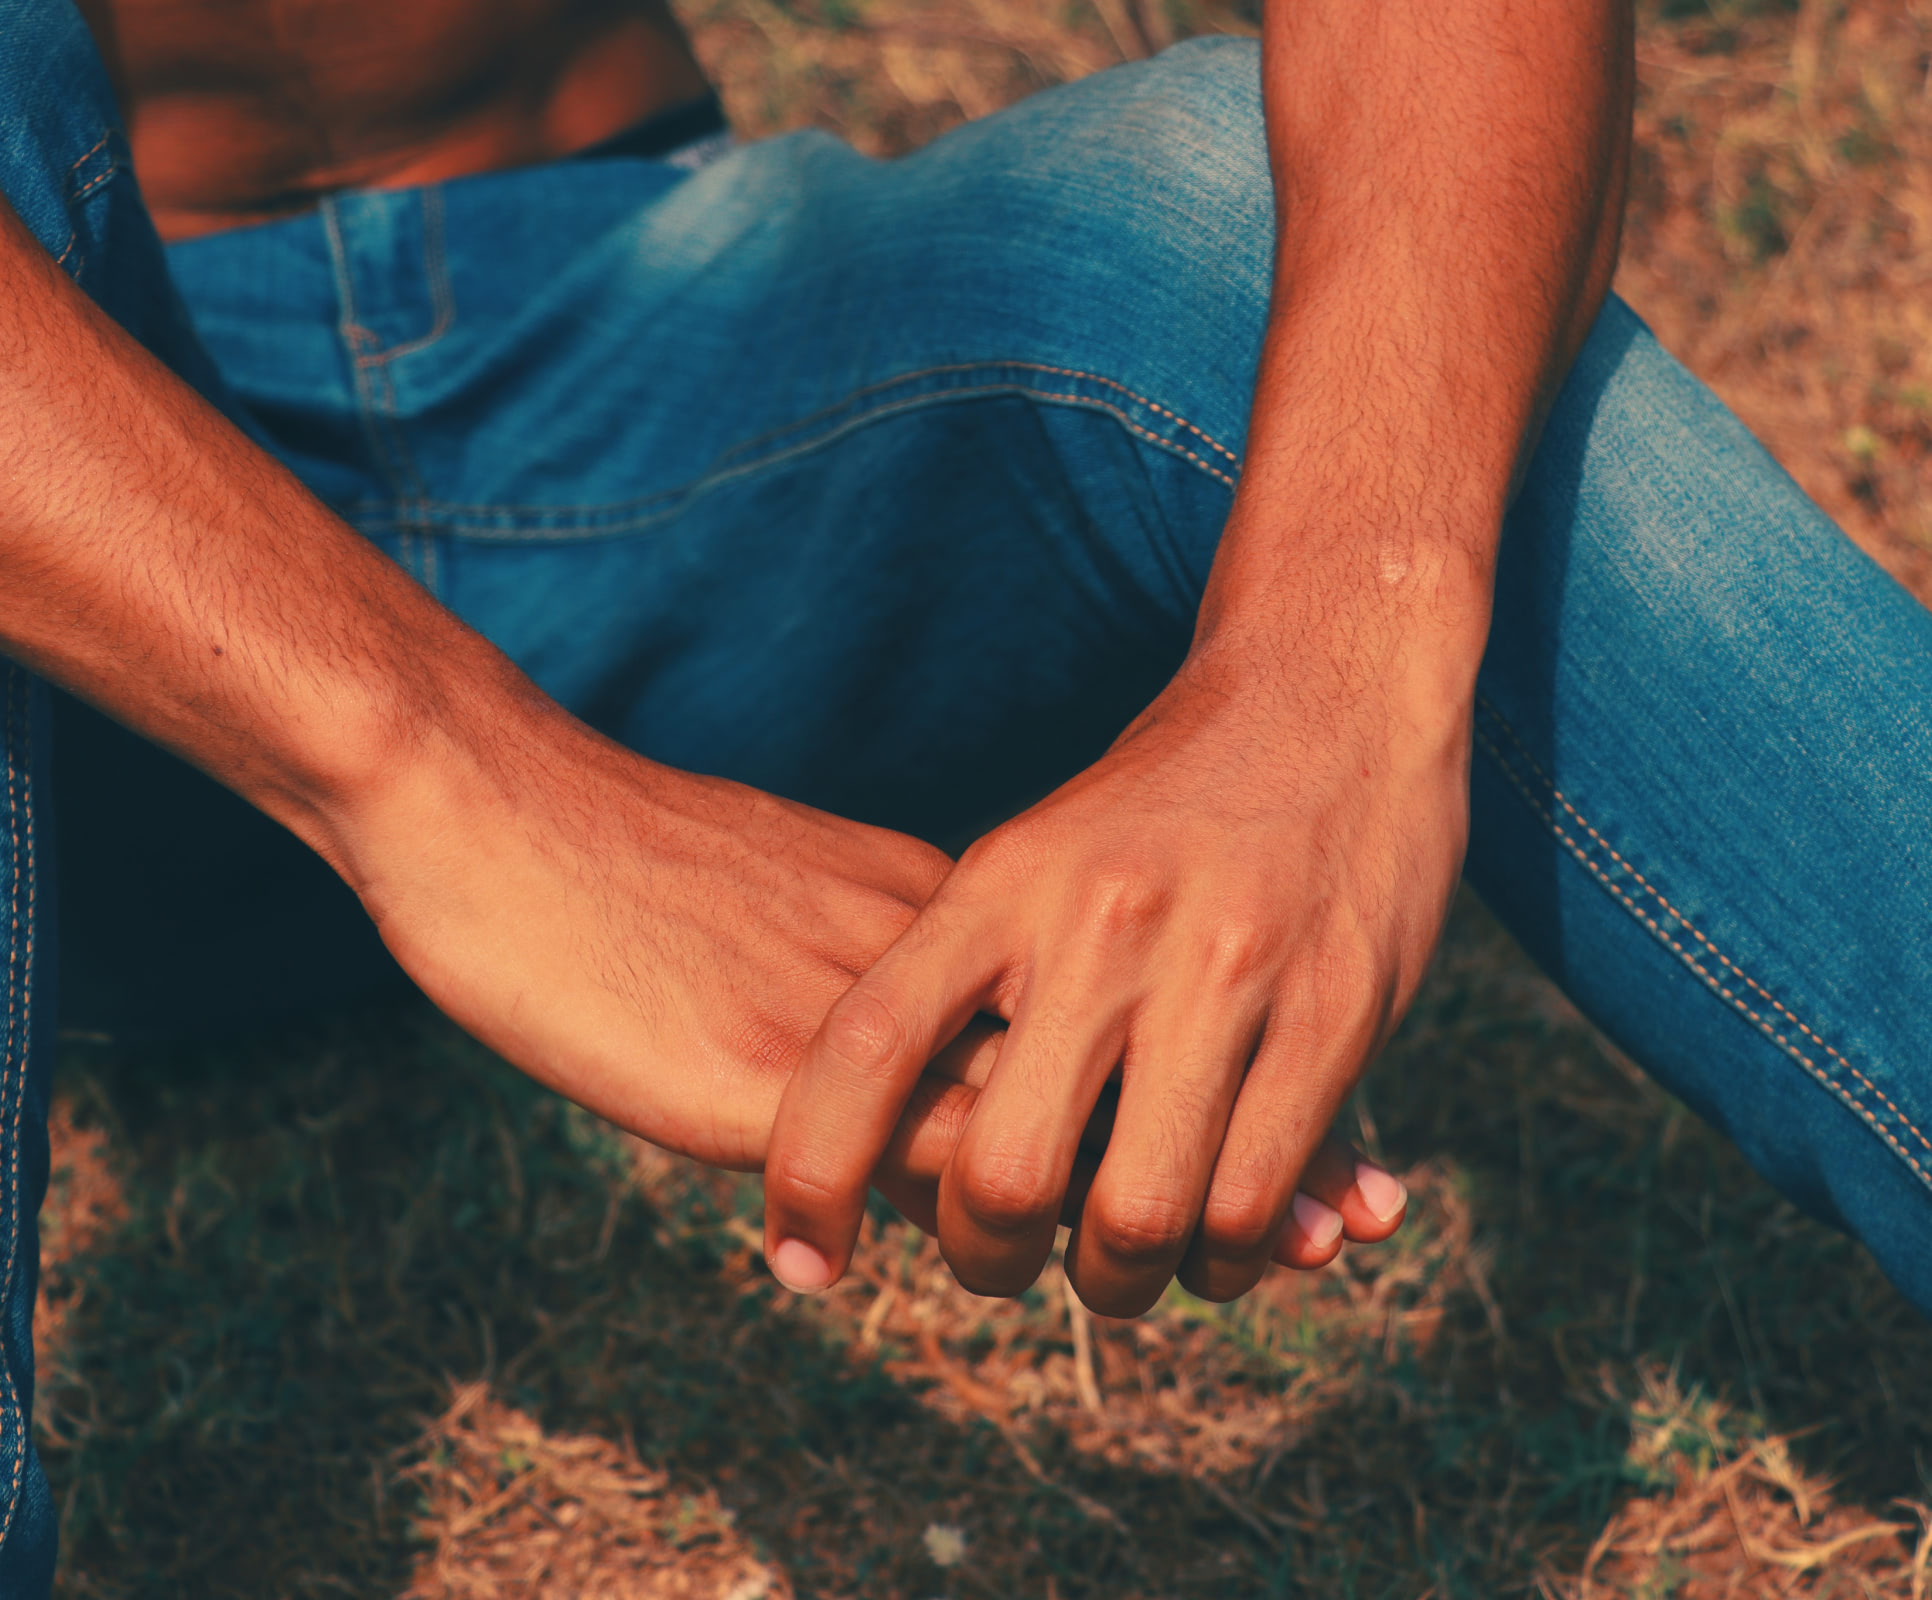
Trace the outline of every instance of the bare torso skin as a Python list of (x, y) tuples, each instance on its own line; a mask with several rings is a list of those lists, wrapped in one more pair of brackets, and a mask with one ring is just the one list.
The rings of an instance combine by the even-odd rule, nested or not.
[(80, 0), (113, 76), (145, 197), (163, 238), (179, 239), (291, 214), (342, 188), (403, 186), (556, 159), (703, 92), (705, 82), (680, 29), (661, 0)]

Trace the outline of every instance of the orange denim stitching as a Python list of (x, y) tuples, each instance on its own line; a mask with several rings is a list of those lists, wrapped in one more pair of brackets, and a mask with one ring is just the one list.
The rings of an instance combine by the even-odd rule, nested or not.
[(111, 166), (93, 177), (69, 198), (68, 204), (73, 205), (83, 201), (117, 175), (119, 167)]
[[(1695, 955), (1630, 897), (1564, 828), (1554, 814), (1537, 799), (1500, 748), (1479, 727), (1476, 736), (1521, 795), (1569, 851), (1620, 903), (1661, 941), (1713, 991), (1754, 1024), (1768, 1038), (1852, 1109), (1900, 1156), (1928, 1187), (1932, 1187), (1932, 1173), (1851, 1093), (1758, 1012), (1753, 1010), (1698, 961)], [(1484, 700), (1483, 705), (1521, 747), (1507, 721)], [(1894, 1113), (1923, 1141), (1924, 1135), (1895, 1106)], [(1855, 1074), (1868, 1088), (1871, 1084), (1862, 1074)], [(1735, 966), (1719, 953), (1727, 966)], [(1682, 916), (1672, 912), (1680, 923)], [(1709, 945), (1700, 933), (1698, 939)], [(1590, 828), (1593, 837), (1601, 838)]]
[(1114, 390), (1184, 428), (1239, 469), (1241, 456), (1183, 417), (1111, 379), (1085, 371), (1022, 361), (990, 360), (922, 368), (855, 389), (831, 406), (749, 440), (737, 448), (745, 451), (776, 435), (802, 429), (828, 414), (877, 394), (921, 379), (1002, 367), (1019, 372), (1035, 372), (1093, 382)]
[[(631, 500), (582, 505), (478, 504), (422, 499), (409, 506), (420, 517), (449, 517), (454, 514), (551, 516), (626, 513), (622, 521), (588, 525), (578, 522), (523, 528), (452, 531), (477, 538), (586, 537), (624, 534), (659, 522), (677, 502), (708, 485), (780, 462), (843, 436), (855, 426), (914, 407), (961, 397), (974, 398), (1001, 393), (1084, 406), (1104, 412), (1151, 442), (1191, 462), (1233, 489), (1237, 480), (1196, 453), (1132, 422), (1122, 410), (1097, 397), (1031, 388), (1019, 383), (989, 383), (966, 388), (939, 390), (851, 414), (824, 433), (760, 456), (748, 454), (774, 439), (799, 432), (868, 397), (938, 375), (994, 369), (1053, 373), (1098, 382), (1174, 421), (1240, 469), (1242, 458), (1180, 415), (1111, 380), (1080, 371), (1017, 361), (983, 361), (917, 369), (850, 392), (837, 403), (735, 445), (702, 478)], [(361, 502), (351, 513), (373, 513), (395, 502)], [(397, 518), (374, 518), (375, 523), (394, 522)]]
[[(1041, 390), (1014, 384), (993, 384), (923, 394), (857, 414), (823, 434), (760, 457), (734, 463), (697, 480), (629, 504), (657, 508), (610, 524), (543, 526), (532, 528), (484, 529), (449, 528), (446, 523), (364, 518), (361, 525), (444, 529), (462, 537), (514, 539), (612, 537), (632, 533), (675, 515), (684, 501), (713, 486), (817, 450), (863, 425), (909, 410), (959, 399), (1007, 396), (1067, 404), (1103, 413), (1131, 432), (1184, 459), (1234, 490), (1238, 481), (1195, 452), (1136, 423), (1118, 407), (1089, 395)], [(600, 508), (565, 507), (559, 508), (447, 504), (426, 499), (405, 504), (420, 518), (465, 511), (483, 514), (523, 511), (539, 514)], [(623, 502), (612, 509), (627, 509)]]
[(1932, 1152), (1932, 1140), (1870, 1079), (1765, 988), (1728, 957), (1587, 822), (1543, 770), (1503, 715), (1486, 699), (1479, 697), (1479, 702), (1497, 722), (1548, 791), (1604, 851), (1713, 956), (1763, 1000), (1871, 1091), (1914, 1135), (1928, 1152)]
[(419, 201), (423, 219), (423, 265), (434, 311), (431, 328), (418, 338), (393, 347), (354, 356), (358, 363), (382, 364), (428, 347), (440, 339), (453, 324), (455, 311), (448, 269), (444, 200), (440, 186), (423, 190)]
[[(1042, 372), (1050, 375), (1065, 376), (1097, 383), (1116, 390), (1195, 435), (1211, 448), (1239, 468), (1241, 460), (1239, 455), (1178, 414), (1110, 379), (1084, 371), (1030, 363), (1010, 363), (1017, 370)], [(929, 369), (939, 373), (966, 369), (962, 367)]]
[[(10, 1138), (6, 1197), (9, 1225), (4, 1281), (0, 1281), (0, 1307), (4, 1307), (11, 1290), (17, 1252), (21, 1204), (18, 1186), (19, 1145), (18, 1108), (25, 1095), (8, 1095), (17, 1060), (24, 1089), (25, 1067), (25, 1030), (16, 1030), (16, 998), (22, 964), (19, 919), (19, 893), (21, 870), (20, 812), (15, 796), (15, 707), (20, 669), (8, 666), (4, 734), (6, 749), (6, 797), (11, 835), (10, 886), (10, 937), (7, 958), (7, 1017), (4, 1061), (0, 1061), (0, 1100), (14, 1101), (6, 1116)], [(17, 1508), (28, 1443), (18, 1393), (10, 1371), (4, 1371), (6, 1420), (17, 1441), (8, 1501), (0, 1521), (0, 1543), (4, 1543)]]
[[(394, 391), (389, 369), (380, 358), (380, 344), (374, 332), (357, 322), (357, 308), (347, 246), (332, 198), (324, 201), (319, 210), (330, 245), (331, 267), (342, 309), (337, 331), (351, 353), (358, 401), (357, 411), (373, 458), (381, 474), (403, 500), (413, 486), (419, 499), (422, 487), (394, 419)], [(388, 407), (373, 387), (378, 380), (384, 385)], [(376, 352), (375, 356), (364, 356), (365, 349)]]
[(70, 175), (77, 170), (109, 143), (112, 138), (111, 130), (103, 135), (93, 145), (71, 164), (69, 169)]
[[(86, 181), (80, 188), (66, 197), (65, 204), (71, 207), (87, 199), (121, 170), (119, 162), (111, 161), (106, 168)], [(113, 133), (107, 132), (69, 166), (69, 178), (110, 143)], [(70, 230), (70, 237), (62, 251), (55, 258), (55, 266), (64, 268), (79, 242), (78, 230)], [(85, 258), (75, 264), (72, 276), (77, 279), (84, 267)]]

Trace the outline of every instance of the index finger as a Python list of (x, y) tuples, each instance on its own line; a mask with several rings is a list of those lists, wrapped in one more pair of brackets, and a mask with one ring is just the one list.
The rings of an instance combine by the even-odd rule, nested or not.
[(945, 901), (943, 891), (830, 1010), (781, 1096), (765, 1164), (765, 1245), (768, 1264), (781, 1283), (800, 1292), (821, 1291), (845, 1272), (860, 1224), (872, 1172), (889, 1146), (902, 1111), (927, 1063), (979, 1009), (1001, 970), (978, 919)]

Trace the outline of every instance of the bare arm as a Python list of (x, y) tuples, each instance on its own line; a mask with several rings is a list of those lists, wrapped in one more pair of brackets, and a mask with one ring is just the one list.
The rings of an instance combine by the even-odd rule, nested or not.
[[(480, 692), (517, 693), (509, 664), (435, 605), (402, 571), (342, 525), (74, 288), (0, 199), (0, 624), (6, 651), (209, 771), (341, 864), (349, 858), (343, 821), (415, 730), (443, 720), (450, 685), (474, 682)], [(423, 666), (452, 652), (457, 670), (437, 677)]]
[[(970, 850), (904, 936), (833, 1010), (785, 1095), (767, 1169), (767, 1247), (780, 1274), (808, 1287), (842, 1272), (858, 1222), (865, 1171), (927, 1053), (978, 1009), (1012, 1020), (997, 1066), (938, 1186), (939, 1240), (961, 1281), (983, 1292), (1016, 1292), (1045, 1262), (1089, 1107), (1117, 1074), (1121, 1092), (1112, 1136), (1068, 1250), (1069, 1272), (1091, 1306), (1121, 1316), (1146, 1308), (1176, 1270), (1195, 1292), (1227, 1299), (1256, 1281), (1329, 1120), (1410, 999), (1439, 933), (1464, 852), (1472, 705), (1502, 514), (1539, 422), (1605, 295), (1616, 250), (1631, 79), (1631, 16), (1618, 0), (1271, 0), (1264, 26), (1264, 90), (1281, 225), (1276, 288), (1240, 487), (1187, 660), (1173, 683), (1097, 765)], [(1303, 1236), (1287, 1258), (1312, 1265), (1338, 1246)]]
[(1268, 134), (1280, 219), (1275, 295), (1240, 492), (1200, 616), (1200, 641), (1233, 641), (1249, 626), (1278, 638), (1283, 619), (1366, 608), (1426, 642), (1408, 659), (1461, 711), (1487, 627), (1490, 580), (1503, 510), (1548, 406), (1600, 307), (1614, 270), (1627, 166), (1633, 58), (1631, 13), (1622, 0), (1462, 0), (1354, 5), (1328, 0), (1273, 0), (1263, 38)]
[[(902, 929), (949, 864), (919, 841), (826, 816), (731, 784), (674, 773), (621, 749), (575, 721), (144, 351), (73, 286), (0, 202), (0, 647), (231, 786), (321, 852), (362, 896), (404, 967), (456, 1019), (531, 1074), (650, 1139), (728, 1166), (757, 1166), (783, 1080), (830, 1003)], [(904, 1131), (897, 1171), (932, 1174), (968, 1090), (935, 1083)], [(933, 1111), (942, 1135), (920, 1143)]]

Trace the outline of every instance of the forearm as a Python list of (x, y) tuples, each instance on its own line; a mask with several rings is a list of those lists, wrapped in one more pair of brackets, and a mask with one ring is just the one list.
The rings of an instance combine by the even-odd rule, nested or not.
[(0, 200), (0, 580), (0, 648), (200, 766), (345, 866), (344, 815), (456, 711), (455, 699), (533, 694), (504, 660), (112, 323), (63, 276)]
[(1271, 0), (1264, 27), (1264, 92), (1280, 226), (1276, 287), (1240, 491), (1202, 611), (1201, 637), (1284, 640), (1281, 632), (1342, 626), (1360, 643), (1387, 625), (1430, 692), (1466, 697), (1487, 628), (1489, 582), (1503, 514), (1543, 416), (1602, 302), (1614, 266), (1627, 153), (1632, 48), (1628, 7), (1620, 0), (1389, 0), (1373, 5)]

